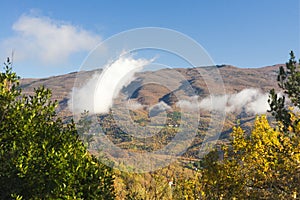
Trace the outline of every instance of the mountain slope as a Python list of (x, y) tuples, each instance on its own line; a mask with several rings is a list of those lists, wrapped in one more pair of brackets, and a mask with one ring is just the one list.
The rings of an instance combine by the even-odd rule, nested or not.
[[(205, 82), (202, 77), (201, 72), (204, 68), (177, 68), (175, 69), (164, 69), (156, 71), (147, 71), (136, 74), (136, 79), (127, 86), (122, 89), (122, 95), (126, 95), (133, 101), (145, 107), (131, 112), (131, 116), (134, 121), (142, 126), (144, 126), (150, 123), (149, 115), (154, 115), (146, 107), (151, 107), (161, 101), (174, 109), (166, 123), (157, 125), (157, 127), (152, 126), (148, 129), (155, 131), (159, 128), (161, 131), (149, 140), (141, 140), (128, 135), (122, 130), (118, 126), (111, 115), (107, 114), (100, 116), (100, 124), (105, 128), (107, 136), (117, 145), (124, 148), (132, 149), (141, 151), (145, 150), (150, 151), (160, 148), (171, 140), (178, 131), (176, 127), (180, 122), (177, 115), (178, 110), (175, 105), (179, 100), (176, 95), (178, 94), (187, 99), (196, 94), (200, 100), (209, 96), (209, 92)], [(225, 88), (227, 94), (237, 93), (248, 88), (258, 88), (263, 93), (268, 93), (271, 88), (278, 88), (276, 80), (279, 65), (270, 66), (261, 68), (238, 68), (233, 66), (223, 65), (218, 67), (219, 72), (223, 80)], [(72, 114), (68, 107), (68, 102), (71, 97), (71, 93), (75, 83), (77, 88), (83, 85), (97, 73), (99, 74), (100, 70), (94, 71), (75, 72), (63, 75), (40, 79), (21, 79), (21, 87), (26, 94), (31, 94), (33, 89), (41, 85), (51, 89), (53, 94), (53, 100), (57, 100), (59, 104), (58, 112), (61, 117), (66, 120), (71, 118)], [(243, 127), (250, 132), (251, 126), (256, 115), (243, 110), (228, 112), (221, 137), (222, 140), (226, 141), (232, 128), (238, 119)], [(198, 134), (189, 150), (185, 155), (191, 157), (196, 155), (209, 125), (210, 117), (210, 111), (201, 110)], [(211, 90), (218, 89), (219, 84), (213, 84)], [(126, 119), (121, 123), (127, 124)], [(185, 82), (180, 81), (184, 78)]]
[[(134, 86), (137, 90), (128, 92), (133, 94), (131, 98), (137, 99), (145, 104), (154, 104), (161, 100), (165, 101), (168, 103), (172, 104), (172, 101), (176, 101), (169, 90), (165, 87), (159, 85), (163, 78), (169, 82), (167, 83), (180, 90), (185, 86), (180, 83), (176, 77), (168, 77), (170, 71), (175, 70), (181, 74), (193, 88), (195, 93), (203, 97), (209, 94), (207, 90), (206, 85), (198, 70), (202, 71), (201, 68), (194, 69), (178, 68), (174, 69), (163, 69), (158, 71), (150, 72), (149, 71), (136, 74), (137, 79), (130, 84), (139, 84), (141, 87)], [(271, 67), (255, 68), (239, 68), (226, 65), (218, 66), (218, 68), (223, 80), (226, 92), (230, 94), (236, 92), (240, 91), (246, 88), (260, 88), (263, 92), (267, 92), (272, 88), (277, 88), (276, 78), (279, 65), (269, 66)], [(57, 100), (63, 108), (63, 110), (67, 109), (66, 102), (70, 99), (72, 91), (76, 78), (80, 76), (79, 80), (88, 81), (96, 71), (88, 71), (86, 72), (75, 72), (63, 75), (40, 79), (21, 79), (21, 86), (24, 93), (29, 94), (33, 93), (33, 88), (36, 88), (42, 85), (52, 90), (53, 95), (53, 99)], [(152, 82), (156, 82), (158, 84), (148, 84), (144, 85), (143, 82), (148, 79)], [(122, 92), (127, 92), (125, 87)], [(84, 84), (82, 81), (77, 84)], [(186, 94), (187, 97), (190, 94)]]

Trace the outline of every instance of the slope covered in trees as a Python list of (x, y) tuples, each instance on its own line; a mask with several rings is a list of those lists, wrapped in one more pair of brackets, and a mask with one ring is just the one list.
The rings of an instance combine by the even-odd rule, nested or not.
[[(269, 102), (270, 106), (270, 112), (275, 116), (276, 120), (275, 124), (271, 124), (265, 115), (257, 116), (252, 129), (250, 133), (247, 133), (238, 125), (234, 127), (230, 135), (229, 143), (223, 144), (215, 149), (202, 159), (190, 165), (181, 164), (162, 169), (155, 172), (142, 175), (136, 174), (118, 174), (121, 185), (117, 185), (117, 191), (124, 191), (128, 199), (300, 199), (300, 129), (299, 102), (300, 74), (299, 63), (295, 61), (294, 53), (291, 53), (291, 58), (285, 67), (280, 67), (278, 78), (279, 87), (282, 89), (283, 95), (276, 94), (275, 90), (271, 90)], [(289, 98), (292, 104), (286, 104)], [(126, 190), (121, 190), (118, 188), (126, 188)], [(120, 197), (123, 194), (118, 193)]]
[(129, 173), (107, 167), (87, 152), (85, 145), (80, 140), (74, 123), (64, 124), (56, 115), (55, 109), (57, 104), (50, 100), (51, 92), (43, 87), (39, 88), (30, 96), (23, 95), (19, 85), (19, 78), (10, 70), (8, 61), (4, 72), (0, 74), (0, 110), (1, 114), (0, 133), (0, 199), (169, 199), (300, 199), (300, 118), (299, 114), (300, 104), (300, 79), (299, 62), (296, 62), (293, 52), (285, 68), (281, 67), (278, 74), (278, 82), (283, 94), (279, 96), (274, 89), (270, 91), (270, 111), (276, 120), (275, 124), (271, 124), (265, 115), (257, 116), (250, 132), (246, 132), (240, 125), (235, 126), (230, 134), (229, 143), (223, 143), (202, 159), (189, 163), (181, 161), (154, 172), (144, 173)]
[[(216, 150), (210, 153), (200, 164), (202, 168), (202, 185), (204, 189), (205, 198), (210, 199), (291, 199), (300, 199), (300, 117), (298, 112), (300, 97), (299, 93), (300, 83), (300, 78), (299, 63), (296, 62), (293, 52), (290, 53), (291, 57), (285, 68), (281, 66), (278, 76), (278, 81), (279, 87), (283, 90), (284, 96), (278, 96), (273, 88), (270, 92), (270, 97), (269, 101), (270, 107), (270, 111), (275, 117), (277, 122), (275, 127), (271, 127), (265, 116), (257, 117), (250, 135), (245, 134), (244, 130), (238, 126), (234, 128), (231, 134), (231, 141), (229, 145), (223, 145), (221, 152)], [(291, 101), (292, 105), (290, 108), (286, 102), (287, 97)], [(219, 159), (219, 153), (223, 153), (223, 159)]]

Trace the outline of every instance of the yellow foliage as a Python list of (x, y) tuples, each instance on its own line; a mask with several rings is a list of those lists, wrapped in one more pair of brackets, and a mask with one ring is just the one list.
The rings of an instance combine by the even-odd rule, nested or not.
[(297, 123), (295, 130), (291, 129), (288, 134), (282, 131), (282, 127), (275, 128), (271, 127), (265, 115), (256, 118), (253, 129), (250, 135), (246, 135), (244, 130), (238, 126), (233, 128), (231, 144), (222, 148), (224, 152), (224, 159), (221, 161), (213, 161), (211, 155), (206, 157), (206, 168), (203, 172), (203, 177), (204, 193), (208, 199), (234, 199), (247, 199), (251, 198), (258, 199), (288, 199), (300, 195), (300, 130), (299, 115), (291, 113), (291, 120)]

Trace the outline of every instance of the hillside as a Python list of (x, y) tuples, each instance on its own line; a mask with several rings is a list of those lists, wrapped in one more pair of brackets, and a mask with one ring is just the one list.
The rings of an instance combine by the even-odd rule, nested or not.
[[(240, 91), (246, 88), (260, 88), (263, 92), (267, 92), (272, 88), (277, 88), (276, 78), (278, 69), (280, 65), (277, 65), (259, 68), (238, 68), (233, 66), (223, 65), (218, 67), (224, 83), (225, 89), (227, 93), (232, 93)], [(31, 94), (34, 88), (36, 88), (42, 85), (52, 90), (53, 98), (59, 102), (62, 110), (66, 110), (66, 103), (70, 98), (76, 77), (80, 76), (82, 80), (88, 80), (96, 71), (88, 71), (86, 72), (73, 72), (68, 74), (39, 79), (33, 79), (29, 78), (21, 79), (21, 86), (24, 93)], [(180, 84), (177, 79), (168, 76), (168, 72), (172, 70), (176, 70), (184, 76), (199, 95), (202, 91), (203, 96), (208, 94), (205, 83), (198, 72), (194, 69), (178, 68), (174, 69), (164, 69), (152, 72), (144, 72), (136, 74), (137, 80), (141, 83), (146, 79), (155, 79), (156, 74), (159, 74), (159, 77), (164, 77), (168, 79), (168, 83), (178, 87), (180, 90)], [(150, 85), (145, 85), (134, 92), (133, 98), (142, 99), (147, 104), (152, 104), (156, 103), (160, 100), (166, 100), (169, 94), (166, 88)]]
[[(130, 100), (145, 107), (130, 112), (133, 120), (143, 126), (149, 124), (149, 110), (145, 109), (157, 104), (161, 101), (165, 102), (167, 106), (174, 108), (174, 112), (169, 114), (169, 119), (165, 124), (157, 125), (162, 130), (149, 140), (140, 140), (127, 135), (124, 131), (119, 128), (110, 128), (118, 126), (110, 114), (102, 114), (100, 123), (108, 136), (113, 142), (123, 148), (145, 151), (154, 150), (160, 148), (171, 140), (178, 131), (175, 127), (169, 127), (180, 123), (180, 120), (173, 118), (179, 110), (175, 108), (179, 100), (176, 97), (175, 92), (183, 95), (184, 97), (189, 98), (194, 94), (199, 95), (198, 99), (203, 99), (210, 94), (203, 79), (198, 71), (204, 69), (175, 68), (177, 69), (163, 69), (156, 71), (147, 71), (136, 74), (136, 79), (126, 87), (122, 89), (122, 95), (126, 94), (130, 94)], [(227, 94), (235, 94), (249, 88), (258, 88), (262, 94), (267, 93), (273, 88), (277, 88), (276, 78), (279, 65), (257, 68), (239, 68), (227, 65), (220, 65), (218, 68), (223, 80), (225, 88)], [(71, 119), (72, 114), (68, 107), (68, 102), (71, 96), (72, 89), (76, 80), (77, 86), (84, 85), (84, 81), (88, 81), (95, 73), (95, 71), (87, 71), (83, 72), (75, 72), (63, 75), (40, 79), (21, 79), (21, 87), (26, 94), (31, 94), (35, 88), (41, 85), (51, 89), (53, 93), (53, 100), (57, 100), (59, 104), (58, 114), (65, 120)], [(242, 110), (236, 110), (227, 113), (226, 120), (221, 138), (226, 140), (232, 128), (236, 123), (239, 119), (241, 124), (247, 130), (251, 129), (252, 122), (256, 115), (248, 112), (244, 109)], [(201, 113), (198, 135), (190, 149), (186, 154), (188, 157), (192, 157), (198, 149), (202, 141), (208, 126), (210, 118), (210, 112), (204, 109)], [(174, 70), (178, 71), (195, 91), (191, 92), (186, 85), (179, 81), (178, 77), (169, 75)], [(173, 91), (156, 83), (160, 83), (161, 80), (167, 80), (168, 84), (175, 88)], [(156, 130), (158, 128), (153, 126), (150, 129)], [(213, 88), (220, 87), (216, 83)], [(144, 83), (154, 82), (149, 85)], [(123, 123), (126, 125), (126, 119)]]

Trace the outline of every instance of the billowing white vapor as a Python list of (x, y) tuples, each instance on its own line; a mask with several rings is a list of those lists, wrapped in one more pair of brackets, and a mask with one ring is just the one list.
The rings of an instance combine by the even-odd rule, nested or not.
[(91, 114), (107, 113), (112, 106), (114, 100), (120, 92), (122, 88), (128, 85), (134, 78), (135, 73), (141, 71), (144, 67), (152, 62), (152, 60), (140, 59), (135, 59), (130, 56), (121, 55), (117, 60), (112, 63), (106, 65), (101, 73), (95, 73), (93, 77), (81, 88), (74, 88), (72, 101), (69, 102), (69, 106), (74, 113), (80, 113), (87, 109)]
[(268, 93), (263, 93), (258, 89), (252, 88), (248, 88), (234, 94), (219, 95), (214, 95), (207, 97), (203, 99), (198, 103), (195, 102), (195, 97), (193, 97), (189, 100), (182, 100), (177, 102), (177, 106), (192, 109), (197, 109), (211, 111), (222, 111), (222, 109), (229, 113), (245, 111), (250, 114), (261, 114), (266, 113), (269, 108), (268, 99)]

